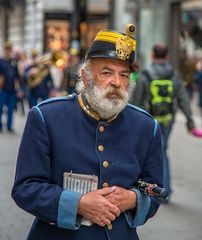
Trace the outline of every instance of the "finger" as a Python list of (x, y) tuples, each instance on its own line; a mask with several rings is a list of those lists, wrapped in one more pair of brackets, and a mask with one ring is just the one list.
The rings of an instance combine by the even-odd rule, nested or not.
[(99, 225), (100, 226), (105, 227), (103, 226), (111, 224), (111, 220), (106, 217), (107, 216), (102, 215), (101, 217), (97, 218), (95, 218), (97, 219), (93, 222)]
[(105, 225), (105, 223), (103, 222), (98, 222), (97, 224), (102, 227), (106, 226)]
[(111, 212), (108, 212), (106, 216), (107, 219), (111, 221), (114, 221), (116, 219), (116, 215)]
[(108, 219), (106, 219), (105, 223), (104, 221), (105, 225), (110, 225), (111, 223), (112, 222)]
[(116, 216), (117, 218), (119, 216), (121, 212), (120, 213), (120, 209), (115, 205), (110, 203), (109, 208), (110, 212)]
[(97, 223), (98, 225), (102, 227), (106, 227), (104, 226), (109, 225), (111, 224), (111, 221), (110, 221), (106, 219), (98, 222)]
[(102, 194), (100, 195), (104, 196), (116, 191), (116, 187), (114, 185), (113, 187), (109, 187), (103, 188), (98, 190), (99, 194)]
[(111, 223), (111, 222), (108, 218), (104, 218), (103, 220), (102, 218), (102, 224), (103, 222), (104, 226), (106, 225), (110, 225)]

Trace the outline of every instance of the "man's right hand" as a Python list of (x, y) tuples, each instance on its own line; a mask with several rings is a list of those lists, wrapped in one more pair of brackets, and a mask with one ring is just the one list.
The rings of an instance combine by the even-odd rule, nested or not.
[(120, 211), (118, 207), (108, 201), (104, 196), (109, 194), (115, 191), (117, 187), (106, 187), (108, 188), (99, 189), (85, 194), (81, 197), (80, 202), (78, 208), (78, 213), (87, 219), (94, 223), (99, 224), (97, 225), (102, 226), (109, 225), (113, 221), (120, 215)]

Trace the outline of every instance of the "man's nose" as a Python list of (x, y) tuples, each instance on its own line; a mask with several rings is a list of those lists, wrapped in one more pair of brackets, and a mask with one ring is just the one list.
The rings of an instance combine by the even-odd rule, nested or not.
[(114, 74), (113, 77), (112, 82), (111, 80), (111, 85), (112, 85), (116, 87), (120, 87), (121, 83), (121, 80), (119, 75), (118, 74)]

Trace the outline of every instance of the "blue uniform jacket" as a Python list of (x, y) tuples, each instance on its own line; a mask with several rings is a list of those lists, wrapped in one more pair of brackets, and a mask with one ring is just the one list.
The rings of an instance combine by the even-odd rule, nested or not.
[[(30, 95), (35, 95), (33, 96), (44, 98), (48, 98), (49, 93), (53, 90), (53, 81), (50, 72), (44, 77), (44, 78), (42, 82), (38, 85), (35, 87), (30, 89)], [(25, 84), (26, 83), (28, 76), (29, 72), (32, 68), (38, 66), (35, 64), (33, 64), (29, 66), (25, 69), (24, 76), (23, 75)]]
[[(46, 100), (30, 110), (20, 145), (18, 156), (15, 181), (12, 192), (12, 196), (16, 203), (23, 209), (36, 217), (29, 234), (28, 240), (88, 240), (92, 239), (101, 240), (133, 240), (138, 239), (136, 231), (136, 227), (143, 224), (156, 213), (160, 203), (158, 199), (144, 195), (135, 188), (135, 183), (139, 178), (162, 186), (162, 168), (163, 158), (159, 126), (151, 116), (139, 109), (129, 105), (120, 113), (116, 119), (110, 122), (95, 120), (84, 112), (79, 103), (76, 95), (73, 96), (50, 100)], [(99, 188), (102, 188), (102, 183), (107, 183), (111, 186), (115, 185), (136, 191), (138, 198), (138, 206), (134, 217), (133, 211), (127, 211), (123, 213), (113, 222), (111, 230), (106, 227), (101, 227), (95, 224), (90, 227), (81, 225), (81, 221), (77, 213), (77, 209), (80, 197), (80, 194), (63, 189), (63, 173), (67, 171), (71, 171), (75, 173), (95, 175), (99, 176)], [(103, 167), (103, 161), (109, 161), (109, 167)], [(100, 126), (103, 126), (102, 132)], [(99, 147), (102, 144), (103, 148)]]

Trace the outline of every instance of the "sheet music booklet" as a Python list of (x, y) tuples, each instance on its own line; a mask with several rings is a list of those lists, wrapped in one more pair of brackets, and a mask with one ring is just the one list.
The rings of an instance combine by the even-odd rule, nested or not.
[[(84, 194), (91, 191), (96, 190), (98, 187), (98, 177), (94, 175), (78, 174), (70, 172), (64, 172), (63, 179), (63, 188), (68, 190), (71, 191), (80, 193)], [(87, 226), (91, 226), (92, 224), (90, 221), (84, 218), (83, 217), (81, 224)]]

